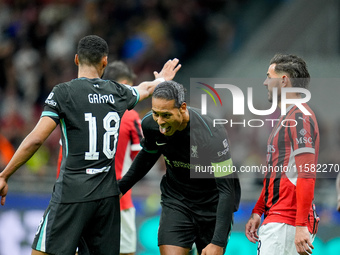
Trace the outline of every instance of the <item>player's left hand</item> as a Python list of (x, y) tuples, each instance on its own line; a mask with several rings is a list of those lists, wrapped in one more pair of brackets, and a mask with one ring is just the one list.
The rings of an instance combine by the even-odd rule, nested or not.
[(313, 247), (310, 237), (310, 234), (307, 227), (301, 226), (296, 226), (295, 243), (296, 248), (297, 252), (301, 255), (307, 255), (312, 254), (312, 249), (314, 249), (314, 245)]
[(164, 78), (166, 81), (171, 80), (174, 78), (177, 72), (181, 67), (181, 64), (178, 64), (179, 62), (180, 61), (176, 58), (167, 61), (164, 65), (162, 69), (159, 73), (155, 71), (154, 72), (155, 79), (160, 78)]
[(201, 255), (223, 255), (224, 253), (224, 248), (211, 243), (207, 245), (202, 251)]

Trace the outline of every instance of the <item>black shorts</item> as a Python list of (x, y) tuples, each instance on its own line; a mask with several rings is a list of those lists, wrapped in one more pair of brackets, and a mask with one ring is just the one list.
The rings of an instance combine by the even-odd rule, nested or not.
[[(210, 243), (213, 237), (215, 228), (216, 217), (204, 217), (196, 215), (185, 209), (183, 207), (171, 205), (171, 207), (162, 204), (162, 210), (160, 219), (160, 223), (158, 233), (158, 246), (163, 245), (172, 245), (190, 249), (195, 242), (198, 253), (201, 254), (202, 250)], [(228, 234), (230, 237), (230, 228)]]
[[(88, 202), (62, 204), (50, 202), (39, 225), (35, 238), (32, 245), (32, 249), (56, 255), (74, 255), (78, 244), (81, 244), (81, 240), (86, 243), (87, 254), (104, 255), (118, 255), (120, 243), (120, 216), (119, 197), (116, 196)], [(79, 248), (81, 253), (82, 245)]]

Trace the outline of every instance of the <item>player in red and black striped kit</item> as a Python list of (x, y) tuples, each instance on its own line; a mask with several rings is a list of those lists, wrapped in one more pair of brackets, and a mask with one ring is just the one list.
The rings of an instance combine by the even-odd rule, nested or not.
[[(320, 138), (317, 121), (314, 113), (307, 104), (297, 105), (287, 105), (286, 114), (282, 116), (270, 134), (267, 145), (267, 166), (261, 194), (246, 225), (246, 235), (250, 241), (254, 242), (258, 241), (258, 254), (262, 255), (273, 254), (277, 255), (300, 254), (310, 254), (313, 248), (312, 242), (315, 236), (319, 219), (315, 211), (315, 207), (313, 203), (316, 174), (315, 168), (317, 164)], [(281, 105), (281, 89), (292, 87), (307, 88), (310, 78), (305, 62), (297, 56), (276, 54), (271, 61), (264, 84), (267, 88), (269, 101), (273, 100), (273, 88), (277, 88), (279, 105)], [(301, 99), (301, 94), (295, 93), (287, 93), (287, 99)], [(257, 230), (260, 224), (262, 214), (264, 214), (264, 220), (258, 235)], [(305, 108), (311, 115), (306, 114), (299, 108)]]

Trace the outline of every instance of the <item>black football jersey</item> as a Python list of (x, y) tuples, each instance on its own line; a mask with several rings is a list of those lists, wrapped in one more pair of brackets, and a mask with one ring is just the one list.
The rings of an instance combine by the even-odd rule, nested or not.
[(48, 116), (52, 118), (60, 124), (62, 136), (62, 148), (63, 154), (59, 178), (57, 180), (55, 184), (52, 196), (52, 201), (63, 203), (90, 201), (119, 194), (116, 181), (114, 166), (114, 159), (116, 151), (121, 118), (127, 109), (132, 109), (139, 100), (139, 93), (132, 87), (123, 85), (112, 81), (99, 79), (78, 78), (55, 86), (45, 102), (44, 110), (41, 117)]
[[(150, 153), (159, 153), (163, 154), (166, 164), (166, 173), (163, 177), (161, 184), (162, 199), (168, 203), (178, 203), (194, 211), (198, 214), (205, 215), (209, 212), (216, 213), (216, 208), (219, 194), (214, 176), (209, 169), (210, 165), (231, 160), (231, 156), (227, 137), (227, 133), (224, 127), (220, 125), (215, 127), (212, 126), (213, 120), (211, 116), (200, 114), (198, 109), (189, 107), (190, 120), (186, 128), (181, 131), (177, 131), (171, 136), (166, 136), (160, 133), (158, 124), (153, 119), (151, 112), (144, 117), (142, 121), (142, 126), (144, 137), (142, 141), (143, 149)], [(235, 190), (236, 194), (235, 211), (238, 206), (240, 194), (240, 190)], [(208, 206), (212, 210), (205, 210)]]

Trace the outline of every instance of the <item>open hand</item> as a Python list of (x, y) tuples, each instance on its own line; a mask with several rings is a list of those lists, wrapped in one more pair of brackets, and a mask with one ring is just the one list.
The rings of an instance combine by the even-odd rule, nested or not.
[(174, 60), (168, 60), (164, 65), (162, 69), (159, 73), (155, 71), (154, 72), (155, 79), (160, 78), (164, 78), (166, 81), (171, 80), (174, 78), (177, 72), (181, 67), (181, 64), (177, 64), (179, 63), (179, 60), (176, 58), (172, 59)]

